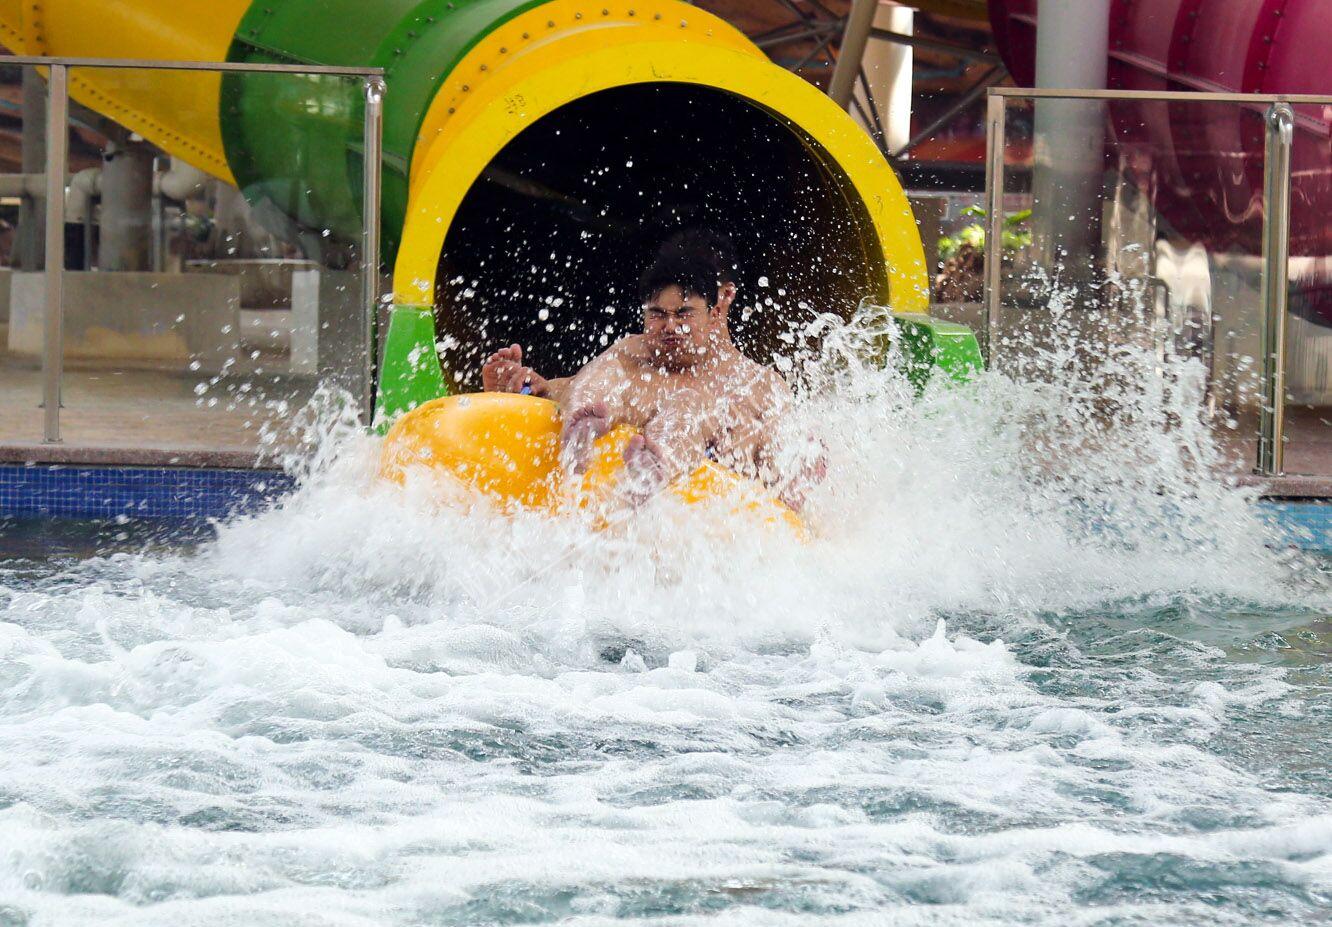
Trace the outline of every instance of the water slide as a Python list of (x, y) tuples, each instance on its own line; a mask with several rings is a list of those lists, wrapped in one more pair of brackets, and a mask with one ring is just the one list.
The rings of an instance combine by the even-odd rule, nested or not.
[[(382, 234), (395, 289), (380, 378), (379, 409), (390, 413), (469, 384), (482, 350), (514, 339), (530, 346), (534, 363), (565, 371), (624, 328), (636, 272), (665, 234), (684, 225), (710, 223), (732, 231), (746, 272), (740, 284), (754, 307), (736, 322), (736, 335), (755, 355), (775, 354), (792, 316), (825, 308), (846, 313), (866, 294), (909, 315), (917, 357), (975, 359), (968, 332), (927, 319), (928, 273), (910, 206), (890, 167), (856, 124), (810, 84), (774, 65), (735, 28), (696, 7), (665, 0), (212, 0), (208, 12), (171, 0), (0, 0), (0, 40), (18, 54), (383, 67), (386, 74)], [(354, 242), (359, 231), (363, 95), (358, 83), (338, 77), (73, 70), (70, 83), (73, 98), (109, 115), (163, 149), (240, 187), (252, 202), (268, 200), (296, 222), (321, 225)]]
[[(1332, 23), (1332, 0), (1113, 0), (1110, 15), (1107, 82), (1111, 89), (1208, 91), (1277, 94), (1332, 94), (1332, 57), (1325, 47)], [(1140, 180), (1151, 185), (1160, 214), (1180, 235), (1218, 250), (1259, 254), (1263, 187), (1264, 107), (1187, 103), (1114, 104), (1109, 118), (1116, 139), (1154, 152), (1151, 176)], [(1296, 129), (1292, 155), (1291, 255), (1298, 259), (1293, 265), (1292, 310), (1321, 325), (1332, 325), (1332, 202), (1332, 108), (1296, 104)], [(988, 10), (997, 44), (1015, 81), (1024, 87), (1034, 84), (1038, 0), (990, 0)]]

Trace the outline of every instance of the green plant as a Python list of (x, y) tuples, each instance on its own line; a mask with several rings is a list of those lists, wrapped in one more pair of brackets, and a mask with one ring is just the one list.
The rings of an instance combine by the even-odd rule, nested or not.
[[(938, 251), (940, 260), (947, 260), (953, 256), (964, 246), (969, 246), (976, 251), (983, 253), (985, 248), (987, 211), (982, 207), (973, 205), (962, 209), (961, 215), (979, 220), (964, 227), (954, 234), (939, 238)], [(1032, 214), (1032, 209), (1025, 209), (1005, 216), (1001, 237), (1002, 249), (1005, 255), (1011, 255), (1030, 246), (1033, 234), (1027, 224)]]

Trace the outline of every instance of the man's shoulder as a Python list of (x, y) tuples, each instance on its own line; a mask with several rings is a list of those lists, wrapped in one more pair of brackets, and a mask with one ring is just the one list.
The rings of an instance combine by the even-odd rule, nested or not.
[(648, 360), (652, 353), (646, 346), (644, 336), (640, 334), (631, 334), (621, 338), (610, 347), (603, 356), (613, 357), (622, 362), (633, 365), (640, 364)]
[(737, 350), (717, 372), (724, 384), (724, 390), (737, 400), (741, 400), (757, 410), (781, 407), (791, 395), (791, 391), (785, 379), (773, 367), (757, 362)]
[(787, 381), (774, 367), (757, 362), (741, 353), (739, 362), (743, 371), (753, 378), (754, 382), (764, 390), (785, 393), (790, 391)]
[(641, 340), (641, 336), (629, 335), (617, 340), (592, 359), (588, 365), (622, 361), (634, 355), (637, 350), (637, 339)]

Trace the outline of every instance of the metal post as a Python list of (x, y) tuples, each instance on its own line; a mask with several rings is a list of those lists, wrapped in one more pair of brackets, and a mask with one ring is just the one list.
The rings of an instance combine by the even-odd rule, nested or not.
[(829, 86), (828, 95), (840, 108), (845, 109), (850, 105), (856, 80), (859, 74), (868, 38), (880, 0), (853, 0), (839, 47), (836, 62)]
[(43, 359), (44, 442), (60, 443), (60, 409), (63, 368), (63, 292), (65, 190), (68, 154), (68, 117), (67, 66), (53, 63), (49, 70), (46, 136), (45, 279)]
[(994, 352), (1000, 320), (1000, 301), (1002, 257), (1003, 204), (1006, 98), (991, 92), (987, 99), (986, 136), (986, 170), (985, 201), (987, 228), (984, 255), (984, 298), (985, 314), (984, 355), (987, 366), (994, 366)]
[(152, 269), (154, 222), (151, 212), (157, 204), (154, 198), (154, 160), (147, 145), (141, 142), (132, 141), (130, 131), (119, 128), (104, 154), (100, 183), (101, 205), (99, 224), (102, 233), (99, 242), (98, 267), (107, 271), (142, 271)]
[(1279, 102), (1268, 107), (1266, 115), (1264, 194), (1263, 263), (1262, 398), (1257, 469), (1264, 476), (1280, 475), (1284, 468), (1285, 373), (1286, 323), (1288, 296), (1289, 218), (1291, 187), (1291, 150), (1293, 138), (1294, 112), (1287, 103)]
[(382, 78), (373, 77), (366, 80), (364, 85), (365, 101), (363, 191), (362, 274), (365, 352), (361, 403), (363, 420), (368, 427), (372, 423), (377, 353), (377, 324), (379, 292), (381, 188), (382, 182), (382, 140), (383, 98), (387, 86)]
[[(21, 167), (23, 174), (38, 177), (44, 185), (44, 172), (46, 168), (47, 85), (35, 67), (24, 67), (22, 79), (22, 114)], [(38, 200), (41, 194), (25, 191), (20, 202), (15, 247), (15, 269), (27, 271), (42, 270), (41, 244), (44, 238), (44, 211)]]
[(169, 167), (167, 159), (154, 157), (152, 161), (151, 176), (150, 211), (150, 224), (151, 232), (149, 269), (156, 274), (164, 271), (167, 248), (164, 194), (162, 190), (163, 175)]

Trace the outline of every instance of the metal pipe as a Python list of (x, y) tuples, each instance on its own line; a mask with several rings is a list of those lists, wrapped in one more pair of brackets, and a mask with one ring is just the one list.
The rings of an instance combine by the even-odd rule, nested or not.
[(753, 40), (756, 46), (763, 49), (819, 37), (827, 34), (836, 32), (841, 23), (829, 22), (808, 27), (804, 29), (761, 39)]
[(1142, 101), (1250, 103), (1332, 104), (1332, 95), (1322, 94), (1277, 94), (1181, 91), (1131, 90), (1091, 88), (1051, 88), (1013, 87), (996, 87), (992, 92), (997, 95), (1033, 99), (1086, 99)]
[(101, 194), (101, 168), (88, 168), (75, 173), (69, 180), (66, 189), (66, 222), (84, 222), (93, 209), (93, 203)]
[[(22, 124), (25, 130), (21, 134), (21, 170), (28, 175), (37, 175), (41, 181), (44, 196), (46, 160), (45, 146), (47, 109), (47, 85), (35, 68), (24, 68), (22, 75)], [(16, 269), (34, 271), (42, 270), (41, 244), (44, 239), (44, 213), (34, 195), (22, 196), (19, 210), (14, 253)]]
[[(794, 20), (760, 32), (747, 34), (751, 42), (760, 47), (762, 42), (773, 40), (793, 31), (805, 28), (811, 28), (815, 20), (805, 17)], [(840, 28), (841, 19), (834, 21), (829, 21), (823, 25)]]
[(44, 443), (60, 443), (60, 410), (63, 369), (63, 290), (65, 187), (68, 157), (68, 103), (67, 68), (63, 65), (52, 65), (49, 72), (46, 136), (45, 274), (43, 361)]
[(985, 203), (987, 220), (987, 229), (984, 253), (984, 303), (985, 307), (984, 356), (987, 366), (993, 367), (995, 360), (994, 354), (1000, 321), (1000, 297), (1002, 258), (1003, 196), (1006, 119), (1006, 99), (992, 88), (987, 98)]
[[(1104, 198), (1103, 163), (1105, 144), (1105, 112), (1100, 103), (1064, 100), (1042, 100), (1035, 104), (1032, 192), (1033, 203), (1040, 204), (1032, 228), (1032, 251), (1039, 266), (1058, 270), (1063, 280), (1074, 285), (1099, 280), (1103, 271), (1102, 203)], [(1110, 0), (1039, 0), (1036, 52), (1035, 85), (1041, 88), (1106, 89)], [(1084, 296), (1090, 291), (1079, 288)]]
[(361, 404), (362, 419), (368, 428), (372, 424), (377, 354), (377, 321), (379, 294), (380, 230), (382, 163), (383, 98), (386, 88), (383, 78), (373, 77), (364, 81), (365, 115), (363, 150), (363, 186), (362, 273), (365, 351)]
[(1002, 58), (997, 54), (980, 51), (952, 43), (928, 38), (905, 34), (891, 30), (872, 27), (869, 34), (871, 38), (947, 55), (963, 60), (995, 64), (1002, 64)]
[[(866, 122), (872, 139), (885, 157), (889, 156), (887, 135), (866, 73), (863, 67), (859, 71), (858, 80), (864, 98), (865, 108), (869, 111), (863, 115), (869, 116)], [(853, 98), (853, 103), (861, 102)]]
[(829, 97), (842, 109), (846, 109), (850, 103), (875, 14), (880, 0), (852, 0), (851, 10), (847, 18), (828, 92)]
[(830, 33), (823, 36), (815, 45), (814, 49), (806, 54), (806, 55), (788, 69), (796, 73), (807, 66), (817, 57), (821, 54), (828, 54), (827, 49), (835, 34)]
[(211, 177), (202, 170), (190, 165), (176, 157), (172, 156), (166, 159), (166, 166), (155, 173), (154, 182), (154, 192), (159, 193), (169, 199), (181, 203), (194, 196), (203, 194)]
[(101, 168), (88, 168), (76, 173), (71, 177), (66, 189), (66, 223), (70, 224), (79, 223), (82, 229), (82, 254), (79, 269), (90, 270), (94, 265), (94, 226), (96, 201), (100, 196)]
[(1288, 297), (1289, 249), (1289, 221), (1291, 186), (1291, 150), (1293, 141), (1294, 113), (1287, 103), (1274, 103), (1266, 114), (1264, 181), (1263, 270), (1262, 389), (1257, 470), (1263, 476), (1279, 476), (1284, 469), (1285, 379), (1286, 326)]
[(82, 235), (83, 245), (82, 270), (90, 270), (94, 269), (95, 241), (95, 218), (91, 202), (89, 208), (85, 215), (82, 224)]
[(167, 248), (165, 237), (166, 233), (164, 217), (165, 204), (160, 180), (166, 169), (166, 159), (154, 158), (152, 164), (150, 203), (150, 270), (156, 273), (161, 273), (165, 265), (165, 255)]
[(43, 172), (34, 173), (0, 174), (0, 196), (11, 197), (27, 197), (35, 199), (44, 198), (46, 191), (46, 178)]
[(931, 121), (903, 144), (900, 148), (892, 153), (891, 157), (900, 158), (923, 141), (931, 137), (937, 130), (950, 123), (959, 115), (966, 110), (984, 94), (992, 83), (1002, 79), (1007, 74), (1001, 65), (995, 65), (982, 74), (977, 83), (944, 111)]
[(152, 215), (155, 203), (153, 193), (154, 159), (150, 147), (142, 142), (132, 141), (132, 133), (122, 128), (104, 150), (102, 172), (100, 178), (101, 205), (99, 223), (102, 234), (99, 241), (98, 267), (107, 271), (142, 271), (151, 269), (155, 226)]
[(297, 65), (239, 62), (195, 61), (169, 61), (161, 60), (52, 56), (0, 55), (0, 65), (15, 66), (98, 68), (141, 70), (181, 70), (185, 71), (286, 73), (304, 75), (321, 75), (368, 78), (382, 76), (385, 71), (381, 68), (329, 66), (301, 64)]

